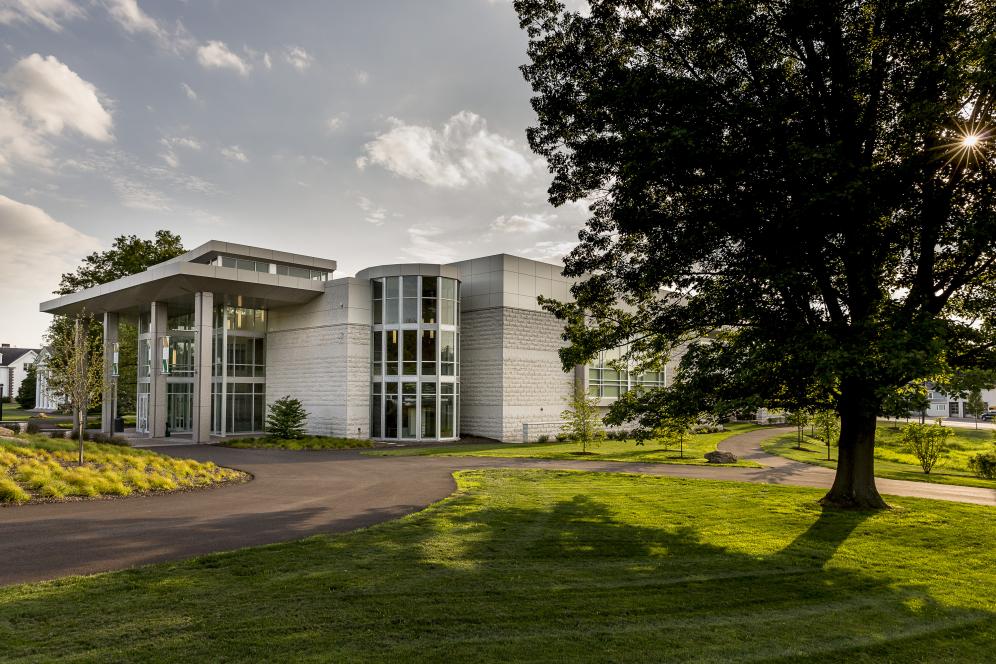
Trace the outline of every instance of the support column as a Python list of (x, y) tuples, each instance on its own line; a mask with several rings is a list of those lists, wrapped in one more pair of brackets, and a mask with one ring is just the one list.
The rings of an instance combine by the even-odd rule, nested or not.
[(151, 302), (151, 308), (150, 327), (151, 367), (149, 405), (149, 423), (150, 437), (157, 438), (164, 437), (166, 432), (167, 404), (166, 387), (166, 375), (162, 370), (162, 337), (168, 335), (167, 306), (165, 302)]
[(119, 317), (118, 313), (105, 312), (103, 316), (103, 387), (101, 431), (109, 436), (114, 434), (114, 422), (117, 412), (117, 377), (112, 375), (113, 359), (113, 348), (119, 338)]
[(195, 370), (193, 394), (193, 420), (192, 443), (210, 443), (211, 421), (212, 376), (213, 306), (213, 292), (200, 292), (195, 294), (194, 316), (195, 332)]

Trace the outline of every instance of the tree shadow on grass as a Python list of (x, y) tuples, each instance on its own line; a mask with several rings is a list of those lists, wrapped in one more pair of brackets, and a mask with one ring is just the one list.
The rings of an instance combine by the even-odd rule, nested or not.
[[(868, 548), (855, 546), (871, 513), (819, 509), (810, 503), (790, 505), (784, 517), (766, 502), (761, 488), (732, 486), (698, 507), (681, 496), (685, 481), (574, 473), (499, 470), (461, 473), (461, 493), (420, 513), (344, 536), (315, 538), (58, 585), (37, 593), (0, 595), (0, 632), (8, 658), (85, 649), (97, 659), (244, 658), (327, 659), (346, 661), (715, 661), (835, 659), (855, 649), (880, 661), (922, 659), (932, 643), (948, 644), (937, 660), (965, 661), (981, 657), (980, 645), (993, 637), (992, 613), (946, 605), (902, 573), (904, 560), (853, 560)], [(101, 618), (87, 629), (63, 607), (82, 606)], [(772, 533), (766, 523), (783, 517), (793, 524)], [(50, 642), (25, 641), (45, 633)]]

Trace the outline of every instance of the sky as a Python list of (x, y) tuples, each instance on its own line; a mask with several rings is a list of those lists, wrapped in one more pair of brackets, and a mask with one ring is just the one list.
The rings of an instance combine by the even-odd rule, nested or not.
[(528, 87), (517, 68), (526, 62), (526, 40), (509, 0), (0, 0), (0, 342), (37, 347), (49, 320), (37, 308), (86, 254), (108, 248), (114, 237), (128, 233), (150, 238), (158, 228), (178, 232), (189, 249), (214, 238), (337, 260), (341, 277), (372, 265), (401, 262), (444, 262), (503, 252), (556, 262), (573, 247), (588, 212), (582, 203), (552, 208), (545, 193), (551, 179), (544, 161), (529, 151), (524, 132), (535, 120)]

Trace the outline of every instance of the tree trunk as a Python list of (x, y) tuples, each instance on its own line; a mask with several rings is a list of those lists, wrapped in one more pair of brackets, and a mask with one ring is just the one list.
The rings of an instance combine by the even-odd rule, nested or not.
[(78, 430), (79, 441), (78, 458), (78, 462), (80, 466), (84, 466), (84, 435), (86, 412), (85, 410), (80, 410), (80, 420), (81, 424)]
[(871, 399), (861, 397), (869, 393), (863, 390), (856, 394), (845, 388), (841, 401), (841, 431), (838, 446), (838, 458), (836, 475), (833, 485), (822, 501), (823, 505), (854, 509), (883, 509), (889, 507), (877, 491), (874, 474), (874, 452), (877, 408)]

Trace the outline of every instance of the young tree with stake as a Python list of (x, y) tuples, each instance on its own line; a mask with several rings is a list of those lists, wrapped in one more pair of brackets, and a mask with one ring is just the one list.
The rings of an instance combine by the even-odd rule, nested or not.
[(50, 388), (68, 401), (77, 422), (76, 432), (79, 438), (78, 463), (82, 466), (84, 462), (84, 442), (88, 405), (100, 398), (103, 380), (102, 354), (100, 343), (89, 333), (93, 317), (83, 309), (78, 314), (67, 318), (68, 325), (61, 326), (62, 333), (47, 337), (47, 341), (52, 351), (48, 363)]

